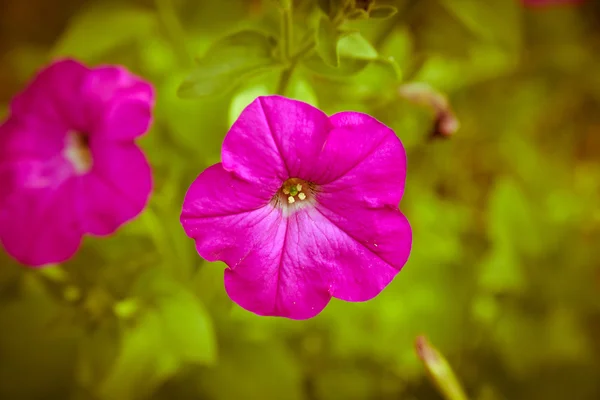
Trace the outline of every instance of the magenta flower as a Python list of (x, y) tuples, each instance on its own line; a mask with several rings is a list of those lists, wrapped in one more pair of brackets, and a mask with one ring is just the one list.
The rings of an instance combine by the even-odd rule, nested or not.
[(319, 110), (307, 104), (277, 96), (258, 97), (244, 110), (225, 138), (222, 150), (222, 163), (213, 165), (200, 174), (187, 192), (180, 219), (187, 234), (195, 240), (199, 255), (210, 261), (221, 260), (229, 266), (225, 271), (225, 288), (231, 299), (242, 307), (257, 314), (302, 319), (310, 318), (320, 313), (332, 297), (348, 301), (366, 301), (380, 293), (406, 263), (411, 249), (412, 235), (409, 223), (397, 207), (405, 187), (406, 157), (403, 146), (392, 130), (368, 115), (354, 112), (342, 112), (329, 117)]
[(7, 252), (23, 264), (38, 266), (67, 260), (76, 252), (84, 234), (107, 235), (140, 213), (148, 200), (152, 184), (150, 167), (144, 155), (134, 142), (135, 138), (145, 133), (149, 127), (154, 99), (152, 86), (121, 67), (105, 66), (91, 69), (73, 60), (62, 60), (54, 63), (39, 73), (27, 88), (12, 100), (9, 118), (0, 127), (0, 240)]

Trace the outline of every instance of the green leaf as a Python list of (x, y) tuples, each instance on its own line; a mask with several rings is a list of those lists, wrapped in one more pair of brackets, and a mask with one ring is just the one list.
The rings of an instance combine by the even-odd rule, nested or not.
[(169, 348), (180, 361), (198, 364), (212, 364), (216, 358), (216, 342), (210, 318), (201, 303), (189, 292), (179, 289), (177, 293), (158, 302), (157, 307), (158, 315), (161, 320), (164, 335)]
[(359, 73), (366, 68), (370, 61), (378, 60), (379, 56), (374, 47), (358, 32), (349, 32), (338, 40), (339, 65), (334, 67), (324, 62), (322, 57), (314, 56), (308, 58), (303, 62), (305, 66), (313, 72), (323, 76), (334, 78), (343, 78), (353, 76)]
[(142, 317), (137, 320), (135, 326), (125, 330), (122, 338), (121, 351), (111, 369), (110, 373), (100, 386), (99, 391), (100, 397), (106, 399), (114, 399), (131, 400), (145, 396), (150, 393), (161, 383), (176, 372), (179, 366), (179, 361), (175, 355), (165, 349), (168, 344), (163, 335), (163, 329), (162, 322), (157, 313), (152, 311), (147, 311)]
[(52, 56), (74, 56), (84, 61), (90, 62), (98, 60), (107, 52), (121, 46), (132, 44), (150, 35), (157, 25), (156, 16), (152, 11), (124, 3), (118, 2), (89, 7), (72, 19), (64, 33), (56, 43), (52, 52)]
[(351, 32), (340, 39), (338, 43), (339, 55), (342, 57), (363, 60), (376, 60), (379, 56), (377, 50), (372, 46), (370, 42), (363, 37), (359, 32)]
[(479, 0), (441, 0), (442, 6), (468, 29), (480, 38), (487, 40), (508, 50), (515, 50), (520, 46), (521, 40), (520, 6), (517, 1), (494, 0), (483, 1)]
[(77, 380), (79, 384), (86, 388), (92, 388), (97, 382), (101, 382), (109, 373), (119, 353), (120, 339), (120, 333), (116, 321), (112, 319), (107, 319), (98, 326), (90, 330), (84, 332), (83, 336), (79, 341), (79, 347), (77, 369)]
[(216, 357), (216, 344), (211, 322), (203, 307), (195, 297), (184, 287), (155, 270), (151, 270), (140, 278), (133, 293), (146, 301), (146, 306), (131, 325), (123, 325), (121, 350), (105, 380), (100, 384), (98, 392), (102, 398), (127, 400), (141, 398), (148, 395), (158, 386), (176, 374), (182, 366), (189, 363), (205, 365), (213, 363)]
[(318, 6), (330, 19), (334, 19), (344, 8), (349, 1), (350, 0), (318, 0)]
[[(204, 398), (213, 399), (232, 399), (241, 400), (274, 399), (299, 400), (305, 398), (303, 391), (303, 375), (297, 360), (291, 352), (275, 337), (261, 346), (240, 340), (238, 334), (236, 340), (231, 342), (224, 348), (222, 357), (217, 368), (212, 368), (199, 375), (198, 379), (205, 394)], [(235, 384), (232, 384), (232, 377), (235, 377)]]
[(158, 271), (149, 271), (146, 275), (141, 277), (137, 285), (136, 292), (151, 305), (151, 309), (155, 311), (160, 319), (168, 348), (183, 361), (204, 364), (211, 364), (216, 359), (216, 343), (211, 321), (202, 304), (187, 288)]
[(503, 178), (498, 180), (490, 195), (488, 215), (489, 221), (489, 236), (497, 246), (513, 249), (530, 256), (536, 256), (542, 254), (544, 250), (542, 235), (537, 214), (536, 206), (526, 197), (523, 190), (514, 179)]
[(330, 14), (332, 10), (332, 3), (331, 5), (332, 0), (318, 0), (318, 5), (321, 10), (327, 15), (331, 15)]
[(229, 109), (229, 125), (231, 126), (237, 119), (243, 110), (253, 101), (260, 96), (265, 96), (270, 94), (270, 91), (266, 84), (258, 84), (246, 88), (235, 95), (232, 100)]
[(340, 59), (340, 65), (336, 68), (328, 65), (319, 57), (315, 55), (304, 60), (303, 63), (305, 67), (315, 74), (331, 78), (345, 78), (353, 76), (359, 73), (366, 68), (369, 63), (368, 61), (355, 59), (343, 58)]
[(322, 17), (320, 20), (316, 40), (316, 49), (317, 53), (327, 65), (335, 67), (339, 66), (338, 42), (339, 34), (335, 25), (326, 17)]
[(365, 20), (369, 18), (369, 13), (364, 10), (360, 9), (356, 9), (349, 13), (346, 18), (349, 20)]
[[(232, 99), (229, 109), (229, 127), (235, 122), (243, 110), (253, 101), (260, 96), (266, 96), (272, 94), (277, 82), (261, 83), (250, 85), (239, 92)], [(302, 101), (312, 105), (318, 108), (318, 103), (316, 95), (311, 85), (305, 79), (299, 78), (292, 78), (286, 95), (290, 98)]]
[(498, 245), (485, 257), (481, 264), (478, 279), (479, 286), (487, 293), (495, 294), (499, 293), (503, 294), (508, 293), (521, 293), (526, 287), (526, 278), (523, 269), (515, 252), (512, 247), (502, 246)]
[(292, 0), (280, 0), (278, 1), (280, 5), (283, 9), (290, 9), (292, 6)]
[(289, 87), (288, 96), (291, 98), (299, 100), (305, 102), (314, 106), (314, 107), (318, 107), (318, 100), (315, 91), (311, 85), (307, 80), (303, 79), (293, 79)]
[[(222, 135), (227, 131), (225, 107), (229, 99), (224, 96), (217, 99), (204, 98), (196, 99), (183, 99), (177, 95), (177, 89), (181, 81), (185, 77), (185, 73), (179, 73), (173, 71), (163, 81), (157, 84), (157, 99), (156, 114), (158, 119), (163, 122), (168, 134), (178, 145), (199, 155), (200, 162), (206, 162), (207, 158), (220, 154)], [(162, 155), (164, 151), (158, 146), (153, 146), (151, 150), (159, 150)], [(196, 129), (199, 125), (203, 125), (203, 130)], [(220, 131), (221, 135), (213, 134)], [(210, 135), (204, 132), (213, 132)]]
[(379, 6), (375, 6), (370, 10), (369, 14), (369, 18), (376, 19), (385, 19), (390, 17), (394, 15), (399, 11), (396, 7), (387, 5), (381, 5)]
[(275, 57), (277, 42), (273, 37), (259, 31), (246, 30), (237, 32), (214, 43), (202, 58), (197, 61), (198, 67), (180, 86), (178, 91), (179, 97), (194, 98), (221, 95), (229, 92), (246, 80), (259, 74), (269, 71), (278, 66), (278, 61)]

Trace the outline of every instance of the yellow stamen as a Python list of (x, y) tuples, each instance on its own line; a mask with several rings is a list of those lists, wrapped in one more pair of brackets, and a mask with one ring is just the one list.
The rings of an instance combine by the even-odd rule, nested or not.
[(293, 196), (289, 196), (288, 199), (288, 203), (292, 204), (293, 203), (295, 202), (295, 198)]
[(301, 200), (305, 200), (306, 196), (305, 194), (301, 192), (301, 193), (298, 194), (298, 198)]

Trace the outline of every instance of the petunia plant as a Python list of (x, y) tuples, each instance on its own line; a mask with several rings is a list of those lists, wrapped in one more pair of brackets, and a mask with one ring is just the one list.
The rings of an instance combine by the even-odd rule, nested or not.
[(357, 74), (374, 61), (385, 65), (399, 77), (399, 68), (393, 58), (382, 57), (368, 40), (357, 31), (347, 26), (348, 22), (365, 19), (384, 19), (392, 16), (398, 11), (394, 6), (378, 5), (372, 0), (331, 0), (315, 2), (314, 6), (295, 20), (293, 13), (294, 7), (290, 0), (277, 0), (278, 8), (280, 12), (279, 32), (274, 33), (252, 28), (242, 30), (221, 38), (211, 45), (204, 55), (197, 60), (197, 67), (179, 87), (179, 96), (186, 98), (202, 98), (212, 96), (219, 96), (229, 93), (248, 80), (277, 70), (281, 72), (275, 93), (285, 95), (293, 73), (300, 66), (310, 74), (328, 77), (349, 77)]
[(598, 165), (598, 56), (591, 50), (598, 31), (596, 2), (579, 0), (150, 0), (96, 0), (88, 2), (30, 0), (27, 7), (4, 6), (1, 16), (0, 104), (0, 342), (0, 399), (54, 398), (111, 400), (166, 399), (422, 399), (440, 395), (455, 399), (546, 398), (598, 399), (598, 278), (598, 211), (600, 172)]

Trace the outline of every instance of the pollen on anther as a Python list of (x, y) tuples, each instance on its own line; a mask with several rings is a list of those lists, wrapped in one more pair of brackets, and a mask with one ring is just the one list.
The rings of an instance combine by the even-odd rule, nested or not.
[(287, 195), (291, 193), (290, 192), (288, 188), (283, 188), (283, 193)]
[(296, 187), (298, 191), (301, 191), (302, 189), (302, 185), (301, 184), (297, 184)]
[(301, 192), (301, 193), (298, 194), (298, 198), (301, 200), (305, 200), (306, 196), (305, 194)]
[(292, 204), (293, 203), (295, 202), (295, 198), (293, 196), (289, 196), (288, 199), (288, 203)]

